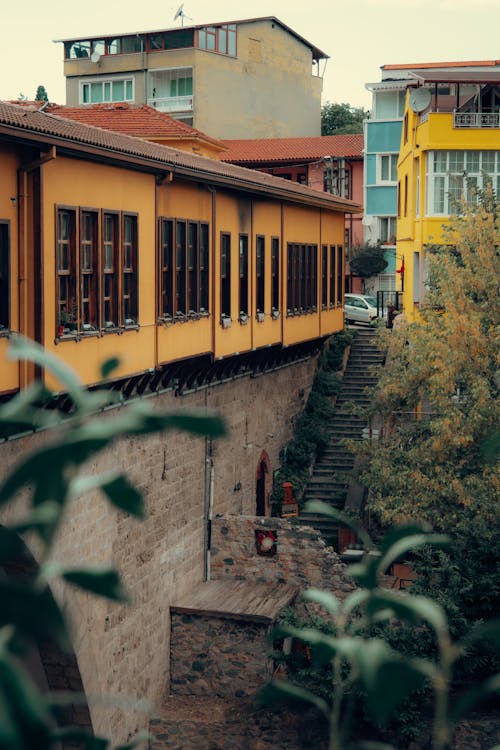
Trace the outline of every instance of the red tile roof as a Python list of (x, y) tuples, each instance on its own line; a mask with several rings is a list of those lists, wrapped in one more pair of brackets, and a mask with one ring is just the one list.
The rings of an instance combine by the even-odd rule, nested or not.
[(0, 135), (10, 140), (18, 139), (25, 143), (41, 144), (45, 147), (53, 146), (69, 154), (86, 154), (108, 163), (117, 163), (129, 168), (152, 172), (159, 175), (171, 172), (174, 176), (178, 175), (217, 186), (222, 186), (330, 209), (357, 213), (361, 208), (356, 202), (318, 191), (291, 181), (187, 152), (142, 139), (72, 121), (44, 111), (32, 111), (28, 108), (0, 101)]
[(219, 156), (220, 161), (236, 163), (261, 163), (303, 161), (314, 161), (327, 156), (350, 158), (363, 158), (364, 139), (363, 134), (350, 134), (348, 135), (339, 135), (274, 139), (226, 140), (221, 142), (229, 149)]
[(402, 70), (444, 68), (480, 67), (488, 67), (500, 65), (500, 60), (488, 60), (486, 61), (469, 61), (447, 62), (415, 63), (417, 64), (391, 64), (381, 66), (382, 70)]
[(183, 139), (190, 139), (201, 140), (223, 147), (220, 142), (178, 120), (147, 105), (131, 105), (125, 102), (110, 104), (97, 104), (79, 107), (73, 107), (51, 104), (44, 110), (68, 119), (137, 137), (149, 139), (157, 138), (178, 140)]

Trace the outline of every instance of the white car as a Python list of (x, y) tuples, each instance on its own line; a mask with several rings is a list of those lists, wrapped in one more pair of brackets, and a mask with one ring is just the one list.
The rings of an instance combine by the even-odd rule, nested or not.
[(372, 296), (359, 294), (346, 293), (344, 296), (344, 312), (345, 324), (359, 322), (371, 324), (378, 317), (377, 306), (377, 298)]

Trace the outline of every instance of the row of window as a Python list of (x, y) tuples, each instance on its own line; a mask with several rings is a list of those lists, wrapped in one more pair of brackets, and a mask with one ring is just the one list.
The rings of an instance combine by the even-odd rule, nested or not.
[(500, 151), (436, 151), (428, 153), (427, 164), (427, 200), (426, 209), (428, 215), (448, 215), (453, 213), (455, 201), (463, 199), (473, 200), (476, 191), (485, 187), (487, 182), (491, 180), (494, 191), (500, 195)]
[[(250, 279), (249, 268), (249, 238), (247, 234), (239, 234), (238, 241), (238, 315), (240, 321), (244, 322), (250, 313), (249, 290)], [(230, 233), (221, 233), (221, 256), (220, 267), (221, 287), (220, 291), (221, 317), (225, 319), (230, 319), (232, 306), (231, 291), (231, 266), (232, 254)], [(265, 289), (266, 259), (266, 237), (258, 234), (255, 241), (255, 277), (256, 281), (255, 294), (255, 309), (258, 317), (266, 314)], [(272, 236), (270, 245), (271, 259), (271, 314), (280, 311), (280, 287), (279, 266), (280, 244), (279, 238)]]
[(64, 43), (65, 60), (89, 58), (96, 62), (101, 56), (135, 53), (153, 53), (159, 51), (195, 47), (236, 57), (236, 24), (222, 24), (217, 26), (210, 26), (198, 29), (182, 28), (161, 32), (139, 35), (112, 37), (95, 40), (81, 40)]
[[(88, 79), (80, 82), (79, 98), (81, 104), (89, 104), (123, 102), (135, 102), (135, 84), (134, 77), (114, 76), (116, 77)], [(192, 68), (177, 68), (170, 70), (152, 72), (148, 77), (149, 99), (176, 98), (193, 95), (193, 89)]]
[(138, 325), (138, 218), (136, 214), (92, 209), (78, 209), (71, 207), (59, 207), (57, 212), (56, 255), (56, 328), (58, 336), (84, 334), (103, 330), (107, 331)]

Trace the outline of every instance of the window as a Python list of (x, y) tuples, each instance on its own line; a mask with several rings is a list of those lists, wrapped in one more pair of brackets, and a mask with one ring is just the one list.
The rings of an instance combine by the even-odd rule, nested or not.
[(256, 313), (265, 313), (265, 236), (257, 236), (256, 239)]
[(118, 213), (104, 213), (103, 218), (103, 243), (102, 264), (103, 286), (103, 327), (106, 329), (118, 327), (118, 291), (117, 287), (118, 283), (118, 245), (119, 217)]
[(57, 336), (76, 335), (136, 325), (138, 320), (138, 215), (109, 211), (100, 212), (96, 209), (61, 208), (57, 208), (56, 263), (56, 320)]
[(343, 304), (344, 278), (344, 250), (342, 246), (338, 245), (337, 248), (337, 287), (336, 302), (339, 307)]
[(492, 180), (493, 188), (500, 186), (500, 151), (437, 151), (428, 153), (427, 164), (426, 207), (427, 215), (448, 215), (453, 212), (455, 201), (464, 198), (468, 200), (475, 200), (475, 190), (484, 188), (488, 179)]
[(322, 303), (322, 307), (326, 308), (328, 304), (328, 246), (323, 244), (322, 249), (321, 279), (321, 287), (322, 291), (321, 295)]
[(104, 80), (100, 79), (80, 82), (80, 104), (88, 104), (127, 101), (134, 101), (134, 78), (117, 78)]
[(58, 334), (76, 330), (78, 319), (78, 307), (76, 295), (76, 269), (75, 265), (76, 251), (76, 211), (72, 209), (60, 209), (57, 214), (56, 266), (57, 282), (56, 323)]
[(122, 241), (122, 315), (121, 319), (124, 326), (136, 325), (138, 321), (138, 267), (137, 269), (138, 224), (137, 215), (125, 214), (123, 216)]
[(160, 278), (159, 301), (160, 305), (159, 317), (163, 319), (191, 316), (208, 312), (209, 300), (209, 268), (208, 225), (197, 221), (161, 218), (159, 224), (159, 258)]
[(280, 308), (280, 275), (279, 271), (280, 257), (280, 242), (279, 238), (275, 237), (271, 239), (271, 305), (272, 311), (278, 311)]
[(315, 310), (317, 306), (317, 245), (306, 245), (289, 243), (287, 255), (287, 304), (288, 314), (295, 314)]
[(239, 238), (239, 314), (247, 316), (249, 311), (248, 308), (248, 235), (240, 235)]
[(396, 225), (397, 221), (396, 217), (378, 217), (378, 239), (381, 244), (389, 244), (394, 245), (396, 242)]
[(397, 180), (397, 170), (398, 154), (384, 154), (378, 156), (378, 182), (386, 182), (395, 183)]
[(148, 84), (149, 98), (155, 100), (158, 104), (158, 100), (185, 97), (191, 97), (193, 94), (193, 85), (192, 68), (173, 68), (175, 69), (152, 71), (148, 74)]
[(330, 307), (334, 307), (336, 303), (335, 295), (336, 291), (335, 276), (337, 264), (336, 257), (336, 246), (331, 244), (330, 249), (330, 288), (329, 301)]
[(0, 331), (8, 330), (10, 326), (10, 249), (9, 226), (9, 222), (0, 220)]
[(221, 318), (231, 318), (231, 235), (227, 233), (221, 233), (220, 247), (221, 257), (220, 273), (221, 277), (221, 285), (220, 289), (221, 295)]
[(80, 316), (83, 330), (95, 330), (99, 327), (98, 306), (98, 211), (81, 210), (80, 215)]
[(236, 57), (236, 24), (224, 24), (219, 26), (209, 26), (198, 30), (198, 48), (223, 54)]

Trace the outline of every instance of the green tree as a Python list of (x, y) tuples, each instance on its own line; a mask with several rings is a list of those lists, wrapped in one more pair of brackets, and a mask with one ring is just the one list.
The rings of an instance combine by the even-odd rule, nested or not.
[(361, 107), (353, 107), (346, 103), (332, 103), (328, 102), (321, 108), (321, 135), (355, 134), (363, 132), (363, 121), (369, 117), (369, 111)]
[(49, 100), (47, 92), (44, 86), (40, 84), (37, 88), (35, 96), (35, 101), (43, 101), (48, 102)]
[(494, 194), (490, 190), (478, 196), (478, 203), (461, 206), (461, 213), (454, 217), (447, 235), (448, 244), (433, 248), (428, 257), (429, 290), (422, 304), (419, 321), (398, 327), (386, 340), (389, 350), (386, 366), (381, 373), (375, 404), (385, 423), (384, 439), (365, 452), (367, 459), (363, 479), (371, 494), (370, 504), (388, 524), (417, 517), (444, 531), (469, 530), (472, 523), (480, 534), (499, 526), (500, 477), (498, 461), (490, 457), (485, 447), (497, 433), (500, 414), (500, 403), (498, 386), (500, 323), (499, 289), (500, 269), (500, 227)]
[(388, 263), (385, 257), (384, 247), (377, 245), (368, 245), (360, 247), (354, 247), (349, 249), (349, 266), (350, 272), (362, 278), (369, 278), (383, 272), (387, 267)]

